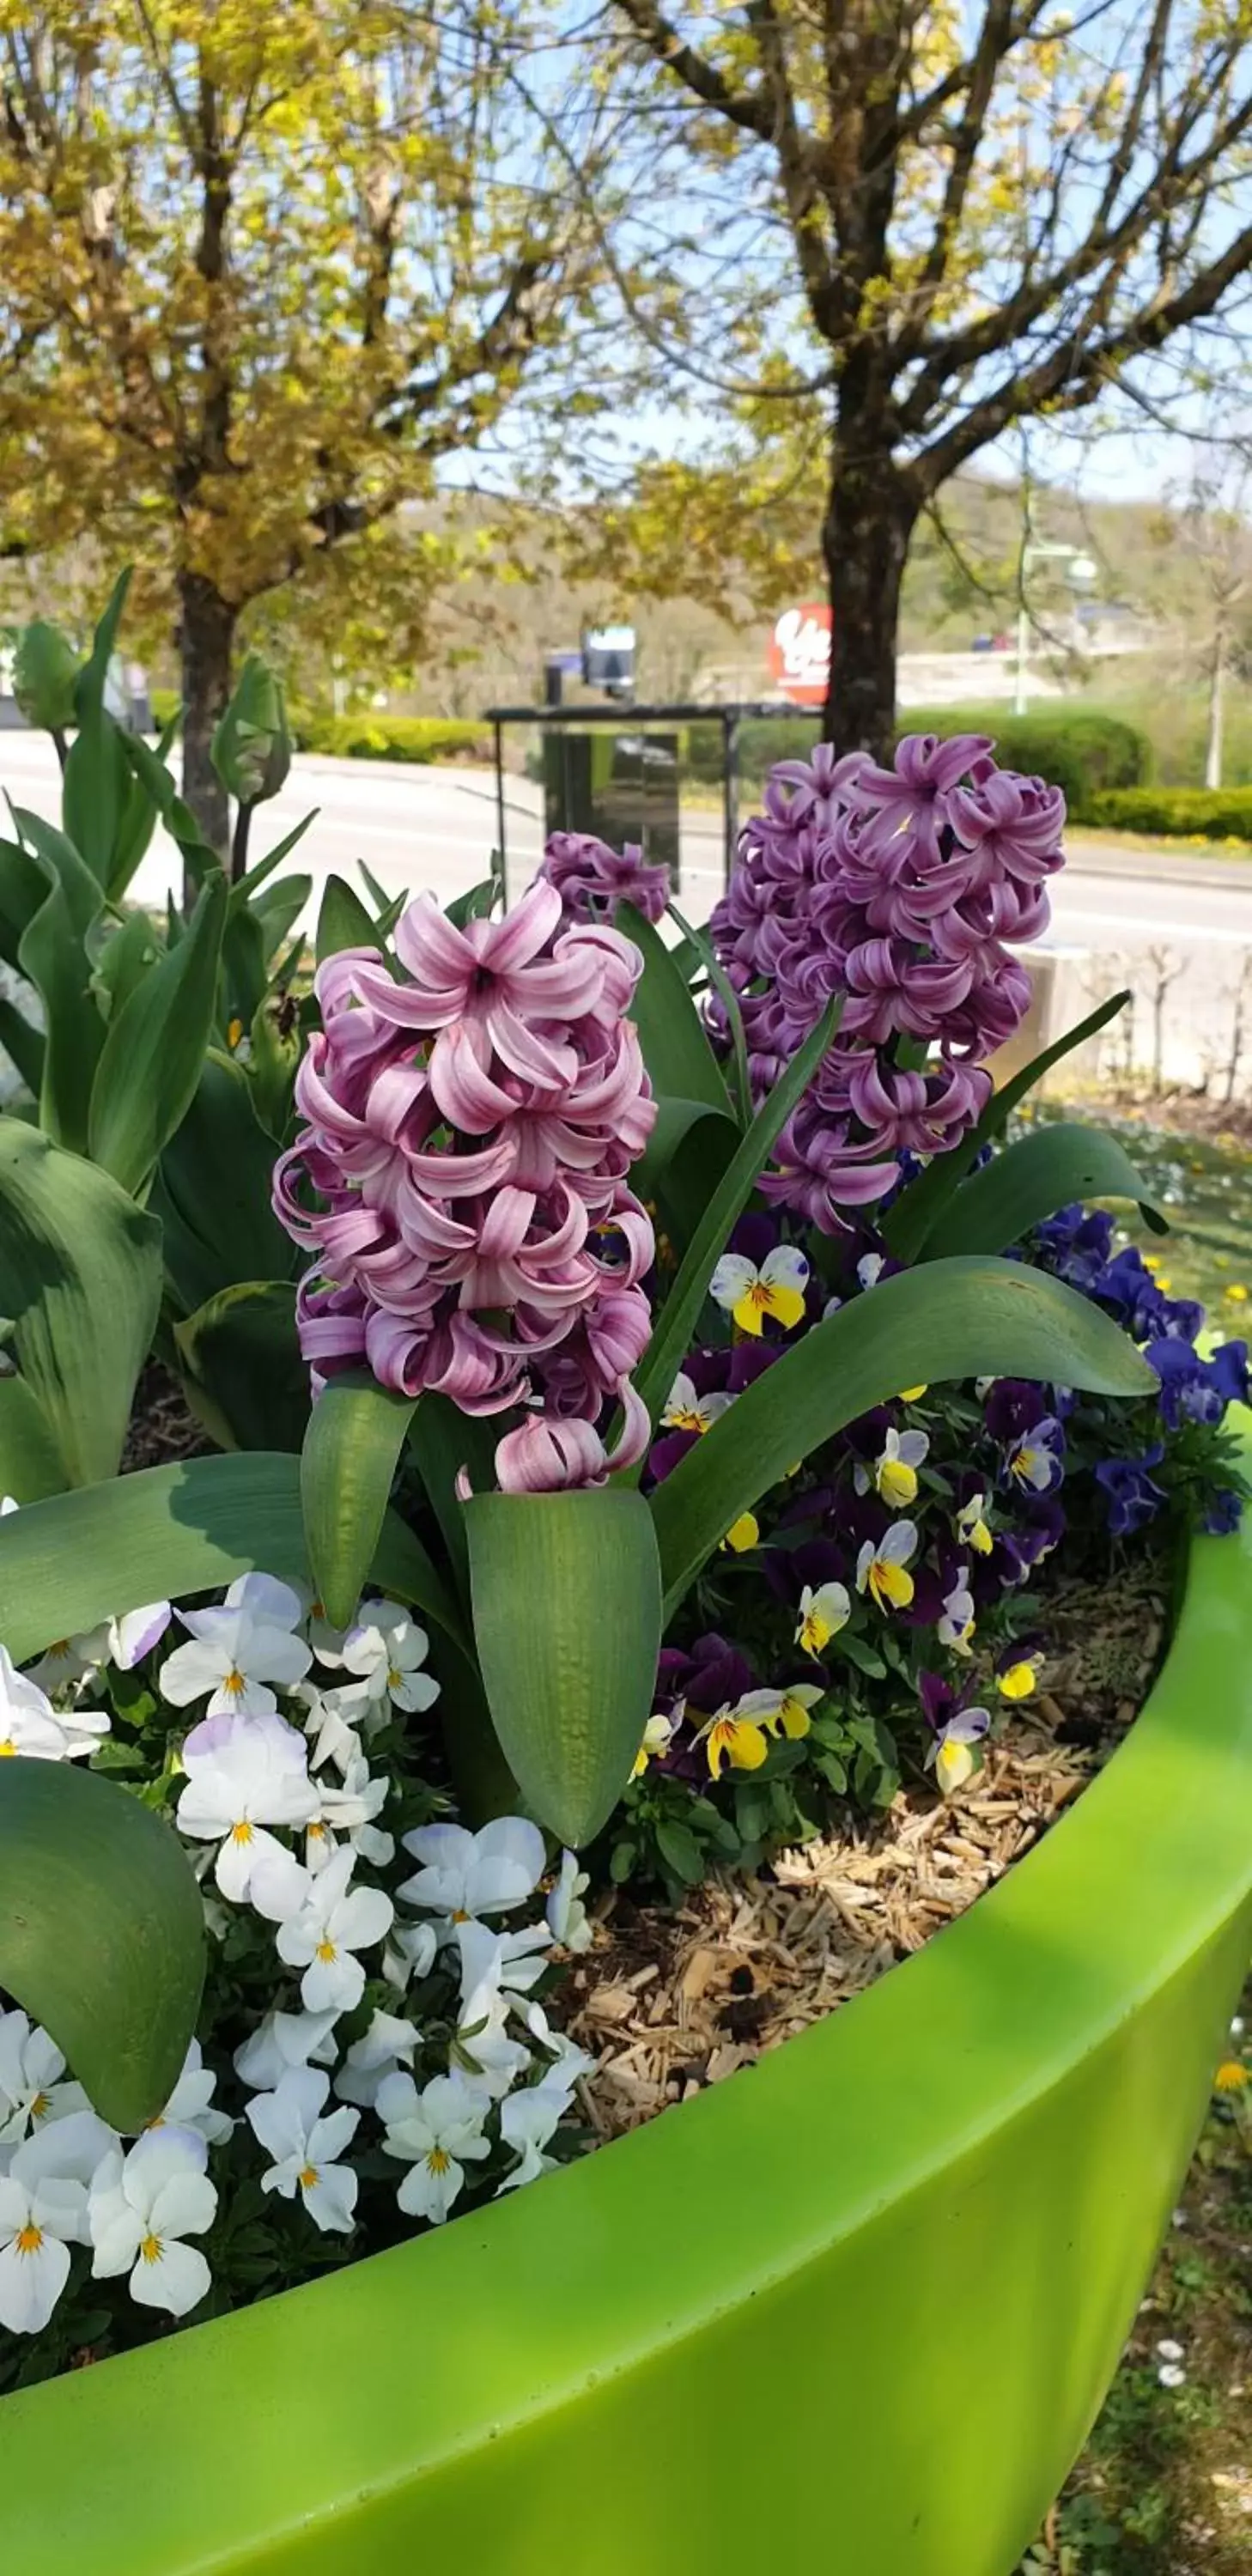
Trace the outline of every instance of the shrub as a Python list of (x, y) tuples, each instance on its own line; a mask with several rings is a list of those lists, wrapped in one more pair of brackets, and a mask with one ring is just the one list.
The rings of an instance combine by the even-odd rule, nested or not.
[[(1094, 799), (1106, 790), (1139, 788), (1150, 776), (1151, 754), (1147, 736), (1120, 716), (1067, 706), (1019, 716), (1004, 708), (926, 707), (901, 711), (896, 736), (917, 733), (986, 733), (994, 739), (1000, 765), (1032, 775), (1043, 775), (1063, 789), (1072, 822), (1095, 821)], [(756, 784), (780, 760), (809, 758), (818, 731), (813, 718), (782, 716), (745, 720), (740, 730), (740, 768), (745, 784)], [(688, 774), (694, 780), (711, 783), (721, 777), (722, 737), (720, 723), (691, 725), (687, 749)]]
[(1095, 798), (1089, 819), (1116, 828), (1173, 837), (1252, 842), (1252, 787), (1235, 787), (1216, 790), (1140, 786), (1108, 790)]
[(479, 721), (394, 715), (383, 711), (369, 711), (337, 717), (305, 709), (293, 710), (291, 727), (299, 750), (350, 757), (425, 764), (442, 760), (487, 760), (491, 754), (491, 728)]

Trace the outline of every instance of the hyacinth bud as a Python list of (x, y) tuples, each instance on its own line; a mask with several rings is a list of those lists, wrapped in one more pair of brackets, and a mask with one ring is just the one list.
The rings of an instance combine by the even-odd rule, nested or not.
[(246, 807), (272, 798), (280, 792), (290, 769), (291, 747), (282, 685), (262, 655), (254, 652), (247, 656), (230, 702), (214, 730), (211, 748), (212, 765), (229, 794)]
[(61, 629), (39, 619), (22, 628), (16, 646), (13, 674), (13, 696), (22, 715), (31, 726), (51, 732), (62, 732), (74, 724), (74, 692), (79, 666), (77, 657)]

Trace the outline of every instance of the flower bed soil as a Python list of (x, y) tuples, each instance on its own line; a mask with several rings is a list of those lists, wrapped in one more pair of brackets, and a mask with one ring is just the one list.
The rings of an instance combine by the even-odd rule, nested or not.
[(556, 2011), (599, 2066), (578, 2088), (588, 2122), (600, 2142), (624, 2134), (708, 2085), (719, 2083), (864, 1990), (966, 1910), (1038, 1841), (1115, 1750), (1147, 1695), (1167, 1634), (1160, 1558), (1137, 1562), (1108, 1581), (1059, 1586), (1048, 1605), (1046, 1687), (1037, 1699), (1014, 1709), (979, 1775), (948, 1801), (921, 1785), (901, 1790), (876, 1828), (857, 1824), (786, 1853), (758, 1875), (714, 1876), (679, 1908), (641, 1905), (612, 1889), (595, 1909), (595, 1945), (574, 1964)]

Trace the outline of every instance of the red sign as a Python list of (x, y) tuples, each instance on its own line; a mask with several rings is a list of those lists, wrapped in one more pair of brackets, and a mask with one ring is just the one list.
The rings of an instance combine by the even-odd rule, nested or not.
[(767, 666), (771, 677), (788, 698), (801, 705), (818, 706), (826, 701), (831, 649), (831, 611), (828, 604), (810, 604), (786, 610), (778, 617), (767, 650)]

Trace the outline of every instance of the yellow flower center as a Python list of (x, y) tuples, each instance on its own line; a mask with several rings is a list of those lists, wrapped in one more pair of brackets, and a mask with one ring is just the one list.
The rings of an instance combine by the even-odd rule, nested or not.
[(224, 1678), (221, 1688), (234, 1698), (240, 1696), (246, 1688), (246, 1677), (233, 1665)]
[(32, 2220), (19, 2230), (14, 2241), (16, 2251), (22, 2255), (29, 2255), (39, 2252), (44, 2242), (43, 2232)]
[(395, 1666), (390, 1666), (388, 1670), (387, 1679), (389, 1689), (394, 1690), (400, 1687), (403, 1677), (401, 1670)]
[(335, 1944), (328, 1937), (324, 1937), (317, 1945), (316, 1955), (318, 1959), (326, 1963), (333, 1963), (338, 1956)]
[(17, 1746), (11, 1736), (0, 1741), (0, 1758), (17, 1756)]
[(69, 1642), (67, 1638), (63, 1638), (54, 1642), (47, 1650), (49, 1658), (56, 1659), (63, 1659), (68, 1655), (69, 1647)]
[(235, 1822), (231, 1827), (230, 1840), (238, 1845), (247, 1845), (253, 1841), (253, 1828), (251, 1822), (245, 1818)]
[(304, 2190), (309, 2190), (316, 2186), (319, 2180), (319, 2173), (317, 2168), (309, 2164), (300, 2170), (298, 2180), (300, 2187)]
[(681, 1408), (667, 1415), (669, 1427), (696, 1434), (703, 1434), (709, 1426), (707, 1422), (696, 1409)]
[(1039, 1452), (1028, 1448), (1021, 1448), (1011, 1462), (1010, 1473), (1023, 1483), (1032, 1481), (1034, 1472), (1039, 1462)]
[(33, 2095), (30, 2105), (30, 2115), (33, 2120), (39, 2120), (46, 2117), (51, 2107), (49, 2096), (44, 2091), (40, 2090)]
[(457, 1908), (452, 1911), (450, 1919), (455, 1923), (462, 1923), (472, 1919), (467, 1909)]
[(140, 2241), (139, 2252), (143, 2262), (151, 2265), (160, 2260), (163, 2252), (162, 2240), (154, 2233), (150, 2232)]
[(446, 2150), (437, 2145), (430, 2150), (426, 2159), (429, 2172), (440, 2177), (448, 2172), (451, 2160)]
[(326, 1838), (326, 1826), (319, 1820), (314, 1820), (307, 1826), (307, 1835), (309, 1840), (321, 1840)]

